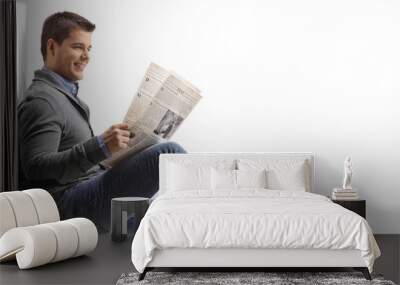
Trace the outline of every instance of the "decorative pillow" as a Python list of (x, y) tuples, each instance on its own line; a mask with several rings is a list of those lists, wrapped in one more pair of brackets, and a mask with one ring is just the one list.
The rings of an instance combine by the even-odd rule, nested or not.
[(239, 170), (257, 170), (267, 169), (267, 188), (277, 190), (309, 191), (310, 191), (310, 182), (308, 178), (310, 176), (308, 168), (308, 160), (281, 159), (241, 159), (237, 161)]
[(220, 169), (212, 168), (211, 173), (211, 188), (214, 190), (222, 189), (229, 190), (236, 190), (236, 170), (224, 169)]
[(211, 173), (211, 186), (213, 190), (236, 190), (242, 188), (267, 188), (267, 181), (266, 170), (240, 170), (218, 169), (212, 168)]
[(237, 188), (267, 188), (267, 172), (264, 168), (263, 170), (236, 170), (237, 180)]
[(197, 189), (211, 189), (211, 167), (203, 166), (187, 166), (180, 164), (170, 163), (168, 166), (168, 172), (167, 189), (170, 191), (181, 191)]
[(307, 188), (305, 178), (303, 166), (299, 166), (295, 168), (284, 169), (286, 170), (279, 169), (275, 169), (268, 171), (267, 177), (268, 181), (268, 188), (278, 190), (306, 191)]

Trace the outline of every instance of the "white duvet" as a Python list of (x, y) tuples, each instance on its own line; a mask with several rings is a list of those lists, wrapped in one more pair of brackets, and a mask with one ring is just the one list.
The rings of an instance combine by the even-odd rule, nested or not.
[(374, 261), (379, 256), (380, 252), (368, 223), (360, 216), (332, 202), (324, 196), (305, 192), (251, 189), (239, 191), (221, 191), (217, 192), (197, 191), (182, 191), (163, 194), (155, 199), (141, 222), (132, 244), (132, 261), (136, 269), (141, 273), (152, 258), (155, 249), (176, 248), (275, 248), (330, 249), (359, 249), (371, 273)]

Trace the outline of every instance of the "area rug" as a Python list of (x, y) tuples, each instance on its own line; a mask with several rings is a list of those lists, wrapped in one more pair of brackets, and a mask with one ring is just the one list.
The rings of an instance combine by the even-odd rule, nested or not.
[(115, 285), (154, 284), (160, 285), (167, 284), (175, 285), (194, 284), (211, 284), (215, 285), (219, 284), (224, 285), (245, 284), (289, 285), (300, 284), (326, 284), (330, 285), (363, 284), (396, 285), (392, 281), (386, 280), (380, 275), (372, 275), (373, 281), (366, 280), (361, 272), (148, 272), (144, 280), (138, 281), (139, 273), (123, 273)]

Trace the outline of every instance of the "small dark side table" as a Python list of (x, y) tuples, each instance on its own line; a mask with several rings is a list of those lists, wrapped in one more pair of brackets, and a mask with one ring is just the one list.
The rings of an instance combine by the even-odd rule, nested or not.
[(124, 241), (128, 237), (133, 237), (135, 234), (142, 218), (143, 218), (149, 206), (149, 199), (141, 197), (121, 197), (117, 198), (113, 198), (111, 201), (111, 237), (112, 241)]
[(347, 209), (352, 211), (356, 213), (362, 217), (366, 219), (366, 200), (336, 200), (332, 199), (333, 202), (338, 204)]

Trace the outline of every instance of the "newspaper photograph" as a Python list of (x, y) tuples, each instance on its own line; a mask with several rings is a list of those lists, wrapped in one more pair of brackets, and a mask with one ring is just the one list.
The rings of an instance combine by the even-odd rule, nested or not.
[(201, 91), (192, 84), (184, 79), (173, 71), (169, 71), (156, 64), (151, 63), (147, 70), (123, 120), (124, 123), (128, 124), (131, 135), (127, 148), (118, 152), (108, 159), (101, 163), (107, 166), (113, 166), (127, 156), (138, 152), (154, 144), (170, 139), (182, 123), (201, 99)]

